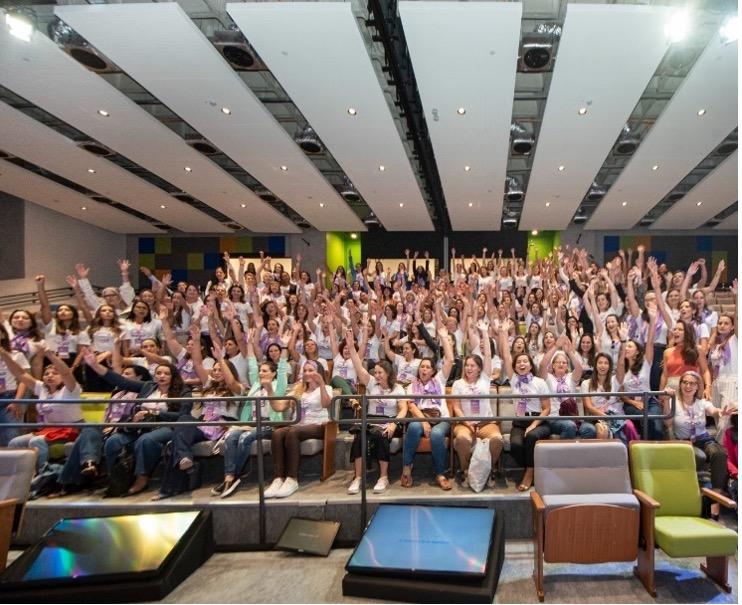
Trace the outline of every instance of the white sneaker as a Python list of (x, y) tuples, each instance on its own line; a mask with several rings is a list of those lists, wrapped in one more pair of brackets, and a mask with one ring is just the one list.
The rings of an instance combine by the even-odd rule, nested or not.
[(373, 489), (373, 493), (378, 494), (383, 493), (387, 489), (389, 485), (389, 481), (388, 477), (380, 477), (376, 484), (375, 484)]
[(271, 484), (264, 492), (264, 498), (274, 498), (276, 497), (284, 482), (283, 478), (275, 478)]
[(354, 495), (359, 493), (360, 491), (361, 478), (359, 477), (355, 477), (349, 486), (347, 490), (348, 494), (350, 494)]
[(278, 490), (275, 495), (276, 498), (283, 498), (287, 497), (291, 495), (297, 491), (299, 487), (297, 480), (291, 477), (287, 477), (283, 482), (283, 483)]

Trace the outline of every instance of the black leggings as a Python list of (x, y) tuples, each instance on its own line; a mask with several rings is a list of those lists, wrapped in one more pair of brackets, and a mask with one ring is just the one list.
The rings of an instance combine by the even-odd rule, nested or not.
[(521, 467), (530, 468), (534, 466), (534, 449), (537, 441), (541, 439), (547, 439), (551, 434), (551, 428), (548, 422), (543, 422), (533, 429), (525, 436), (525, 431), (534, 419), (538, 418), (533, 416), (531, 420), (518, 421), (514, 421), (510, 433), (510, 452)]
[[(372, 432), (367, 429), (367, 449), (369, 456), (379, 461), (389, 462), (390, 458), (390, 450), (391, 440), (402, 432), (398, 424), (393, 435), (390, 439), (376, 431)], [(361, 440), (360, 425), (356, 425), (360, 429), (354, 436), (350, 451), (350, 459), (351, 463), (361, 457)], [(385, 418), (382, 416), (368, 415), (368, 418)], [(369, 426), (384, 427), (380, 424), (377, 424)], [(394, 418), (388, 418), (389, 422), (393, 422)]]

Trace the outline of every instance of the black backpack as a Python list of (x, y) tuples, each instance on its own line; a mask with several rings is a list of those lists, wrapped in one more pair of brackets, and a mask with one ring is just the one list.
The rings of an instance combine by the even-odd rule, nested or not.
[(121, 497), (127, 494), (129, 489), (135, 481), (135, 462), (132, 447), (126, 446), (120, 452), (115, 461), (110, 474), (108, 485), (104, 497)]
[(181, 470), (178, 466), (177, 461), (173, 461), (173, 446), (172, 442), (168, 442), (164, 448), (163, 459), (164, 470), (159, 494), (163, 497), (168, 497), (195, 490), (201, 486), (201, 475), (199, 462), (195, 460), (192, 467), (185, 471)]

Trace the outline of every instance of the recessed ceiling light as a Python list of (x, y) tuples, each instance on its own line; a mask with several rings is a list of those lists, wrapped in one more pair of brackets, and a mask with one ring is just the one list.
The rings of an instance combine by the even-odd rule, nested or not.
[(284, 165), (281, 165), (280, 168), (283, 171), (288, 171), (288, 167)]
[(228, 107), (225, 106), (221, 108), (221, 112), (226, 115), (231, 115), (232, 112), (231, 109)]
[(464, 167), (464, 171), (469, 172), (471, 169), (471, 167), (467, 165), (465, 166)]
[(659, 166), (657, 165), (653, 165), (652, 167), (652, 171), (657, 171), (659, 168)]
[(403, 208), (404, 207), (404, 203), (399, 203), (400, 208)]
[(565, 169), (566, 168), (562, 165), (561, 164), (558, 168), (558, 171), (563, 172)]
[(246, 208), (246, 204), (245, 203), (241, 203), (240, 205), (242, 208)]
[(109, 117), (110, 115), (111, 114), (107, 111), (103, 109), (100, 109), (96, 111), (100, 116), (105, 117)]
[(15, 37), (25, 42), (30, 42), (32, 36), (34, 31), (34, 25), (31, 19), (28, 15), (15, 12), (7, 12), (5, 18), (6, 23), (9, 29), (9, 33)]
[(683, 40), (689, 32), (690, 26), (690, 19), (688, 11), (684, 9), (676, 11), (670, 18), (665, 28), (665, 33), (670, 42), (674, 43)]
[(471, 202), (469, 202), (468, 205), (470, 208), (473, 207), (473, 203)]
[(184, 172), (185, 171), (188, 173), (192, 172), (192, 168), (188, 166), (185, 166), (184, 168)]
[(81, 209), (82, 210), (84, 211), (88, 209), (87, 208), (86, 206), (82, 206)]
[(90, 168), (86, 170), (89, 172), (87, 173), (94, 174), (96, 173), (95, 169)]
[(351, 233), (350, 235), (351, 239), (357, 239), (358, 236), (357, 233)]
[(538, 235), (538, 230), (534, 230), (536, 229), (532, 230), (531, 234), (534, 236)]
[(165, 204), (161, 204), (160, 207), (162, 209), (166, 209), (166, 205)]
[(623, 203), (622, 201), (622, 206), (625, 207), (628, 205), (628, 202), (624, 201)]
[(546, 207), (550, 207), (550, 202), (546, 202), (545, 205)]
[(706, 111), (706, 109), (704, 108), (702, 108), (697, 111), (697, 114), (699, 117), (705, 115)]
[(700, 207), (703, 203), (703, 201), (699, 201), (696, 203), (697, 204), (695, 205)]
[(738, 39), (740, 26), (738, 17), (735, 15), (727, 18), (720, 29), (719, 32), (722, 39), (726, 44), (730, 43)]
[(466, 111), (465, 107), (460, 107), (457, 109), (457, 113), (460, 115), (465, 115)]
[(356, 108), (352, 107), (350, 107), (347, 109), (347, 113), (352, 116), (353, 116), (357, 115), (357, 111)]
[(383, 165), (379, 165), (378, 169), (382, 172), (385, 171), (385, 166)]
[(578, 110), (578, 114), (581, 115), (585, 115), (587, 112), (587, 108), (585, 107), (580, 107)]
[(325, 206), (325, 204), (321, 202), (319, 204), (320, 208), (324, 208)]

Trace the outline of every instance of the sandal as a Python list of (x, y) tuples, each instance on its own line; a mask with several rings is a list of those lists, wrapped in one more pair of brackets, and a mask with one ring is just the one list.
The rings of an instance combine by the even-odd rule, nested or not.
[(438, 475), (435, 480), (437, 484), (442, 490), (447, 491), (451, 490), (452, 486), (449, 480), (443, 475)]
[(412, 472), (405, 473), (403, 472), (401, 476), (400, 481), (401, 486), (407, 488), (411, 488), (413, 485), (413, 479), (411, 473)]

